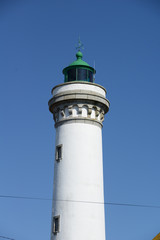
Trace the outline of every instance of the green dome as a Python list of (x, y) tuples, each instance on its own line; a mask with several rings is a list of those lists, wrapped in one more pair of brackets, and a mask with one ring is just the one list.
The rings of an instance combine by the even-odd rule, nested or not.
[(67, 70), (71, 67), (81, 66), (81, 67), (85, 66), (83, 67), (89, 67), (90, 70), (94, 71), (94, 74), (96, 72), (94, 68), (90, 67), (90, 65), (84, 61), (82, 59), (83, 55), (81, 51), (78, 51), (76, 54), (77, 60), (73, 62), (67, 67), (63, 69), (63, 74), (65, 74)]
[[(86, 66), (90, 67), (89, 64), (88, 65), (85, 61), (84, 62), (80, 56), (79, 58), (76, 58), (78, 59), (69, 65), (70, 66), (76, 66), (77, 65)], [(77, 57), (77, 54), (76, 55)]]
[[(95, 70), (94, 68), (90, 67), (90, 65), (84, 61), (82, 59), (83, 55), (81, 51), (79, 50), (76, 54), (77, 60), (73, 62), (67, 67), (63, 69), (63, 73), (65, 76), (65, 82), (72, 81), (89, 81), (93, 82), (93, 76), (90, 75), (94, 75), (96, 71)], [(86, 77), (84, 76), (86, 73)], [(71, 72), (72, 70), (72, 74)], [(83, 70), (83, 74), (82, 72)]]

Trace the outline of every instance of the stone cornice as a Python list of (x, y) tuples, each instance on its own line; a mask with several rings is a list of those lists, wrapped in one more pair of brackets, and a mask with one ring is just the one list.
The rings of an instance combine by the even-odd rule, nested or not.
[(89, 103), (97, 105), (102, 108), (103, 108), (105, 114), (106, 113), (107, 113), (109, 109), (109, 105), (110, 105), (109, 101), (101, 95), (99, 94), (92, 93), (91, 91), (86, 91), (82, 90), (80, 91), (73, 91), (61, 93), (56, 95), (52, 98), (50, 99), (48, 103), (49, 105), (49, 109), (52, 113), (54, 112), (54, 108), (58, 106), (60, 104), (69, 102), (67, 103), (69, 103), (73, 101), (80, 102), (84, 103), (89, 104)]
[(48, 101), (49, 109), (53, 115), (53, 116), (55, 123), (55, 127), (65, 123), (66, 124), (76, 122), (95, 124), (101, 127), (102, 127), (102, 123), (104, 119), (104, 115), (108, 112), (110, 104), (109, 102), (102, 94), (88, 90), (84, 89), (76, 89), (72, 90), (69, 90), (61, 92), (56, 94)]

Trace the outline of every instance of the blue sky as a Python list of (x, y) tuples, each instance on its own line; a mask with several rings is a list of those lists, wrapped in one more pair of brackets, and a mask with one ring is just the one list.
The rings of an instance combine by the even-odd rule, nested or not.
[[(79, 34), (85, 47), (83, 51), (84, 59), (92, 66), (96, 61), (96, 83), (103, 85), (107, 90), (107, 96), (111, 103), (110, 110), (105, 119), (103, 131), (104, 176), (105, 202), (126, 203), (152, 205), (160, 205), (160, 182), (159, 178), (160, 162), (160, 66), (160, 0), (83, 0), (79, 1), (49, 0), (0, 0), (0, 7), (0, 104), (1, 108), (0, 127), (0, 195), (7, 195), (52, 198), (54, 151), (55, 130), (52, 117), (48, 110), (48, 101), (51, 97), (51, 90), (53, 86), (63, 82), (62, 69), (75, 60), (75, 47)], [(0, 235), (20, 240), (50, 239), (52, 201), (12, 199), (0, 198)], [(124, 240), (151, 240), (160, 230), (159, 218), (160, 209), (106, 205), (106, 240), (113, 240), (117, 239)]]

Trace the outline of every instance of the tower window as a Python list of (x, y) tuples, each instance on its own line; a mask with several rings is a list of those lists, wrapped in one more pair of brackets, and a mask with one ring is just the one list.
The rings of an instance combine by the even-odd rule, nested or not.
[(57, 147), (56, 145), (56, 161), (60, 161), (62, 158), (62, 145), (58, 145)]
[(53, 219), (53, 233), (56, 234), (60, 231), (60, 216), (54, 216)]

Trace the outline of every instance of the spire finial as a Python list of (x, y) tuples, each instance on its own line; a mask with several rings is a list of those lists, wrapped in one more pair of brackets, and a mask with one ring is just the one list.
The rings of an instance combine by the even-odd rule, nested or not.
[(80, 38), (79, 36), (78, 43), (76, 46), (76, 48), (79, 52), (81, 49), (84, 49), (84, 45), (82, 43), (80, 39)]

